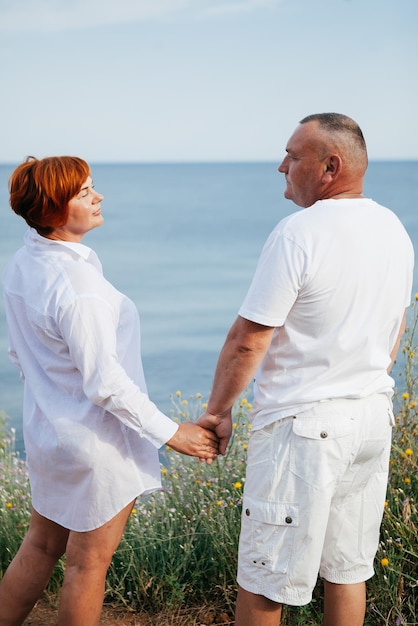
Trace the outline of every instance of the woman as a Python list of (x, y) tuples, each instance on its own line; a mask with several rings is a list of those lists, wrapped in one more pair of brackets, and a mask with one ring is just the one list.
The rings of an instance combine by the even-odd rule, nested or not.
[(216, 435), (192, 423), (175, 424), (148, 399), (140, 357), (139, 320), (134, 304), (105, 280), (97, 254), (80, 242), (86, 233), (102, 224), (101, 203), (103, 196), (94, 190), (88, 163), (77, 157), (52, 157), (39, 160), (30, 156), (10, 177), (10, 203), (13, 210), (25, 219), (30, 228), (25, 235), (25, 246), (16, 253), (5, 270), (3, 283), (10, 344), (9, 354), (24, 380), (24, 437), (32, 493), (33, 511), (27, 535), (0, 583), (0, 626), (21, 625), (44, 589), (58, 559), (66, 553), (66, 566), (58, 617), (58, 626), (91, 626), (99, 624), (107, 569), (119, 543), (136, 497), (160, 487), (160, 472), (157, 449), (166, 442), (177, 451), (211, 462), (217, 454), (218, 446)]

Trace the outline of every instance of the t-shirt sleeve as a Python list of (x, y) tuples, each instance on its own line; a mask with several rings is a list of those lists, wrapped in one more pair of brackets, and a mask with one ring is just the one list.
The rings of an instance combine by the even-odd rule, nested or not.
[(300, 246), (292, 239), (283, 234), (280, 230), (276, 229), (271, 234), (267, 240), (260, 257), (252, 282), (239, 312), (241, 317), (260, 324), (273, 327), (278, 327), (283, 325), (297, 297), (299, 291), (305, 279), (307, 271), (306, 264), (306, 255)]

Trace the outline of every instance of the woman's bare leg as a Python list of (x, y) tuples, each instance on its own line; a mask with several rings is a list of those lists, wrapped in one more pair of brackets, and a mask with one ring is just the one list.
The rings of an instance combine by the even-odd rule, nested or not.
[(6, 572), (0, 583), (0, 626), (20, 626), (38, 600), (46, 586), (58, 560), (65, 552), (69, 531), (61, 526), (42, 516), (33, 510), (29, 529), (18, 551)]
[(100, 619), (104, 595), (106, 574), (113, 555), (121, 540), (126, 524), (134, 503), (133, 501), (111, 520), (103, 526), (92, 531), (82, 533), (71, 531), (68, 538), (66, 554), (66, 570), (61, 595), (58, 622), (58, 626), (98, 626)]

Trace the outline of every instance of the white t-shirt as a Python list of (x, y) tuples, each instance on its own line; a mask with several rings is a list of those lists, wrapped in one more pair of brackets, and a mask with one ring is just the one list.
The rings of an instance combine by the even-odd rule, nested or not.
[(160, 469), (157, 449), (173, 436), (178, 426), (148, 399), (141, 360), (139, 318), (135, 305), (103, 277), (101, 265), (96, 254), (84, 244), (54, 241), (43, 237), (30, 228), (25, 235), (25, 246), (16, 253), (4, 271), (3, 282), (11, 358), (20, 371), (24, 386), (23, 431), (34, 507), (40, 514), (72, 530), (87, 531), (103, 525), (138, 495), (161, 487)]
[(404, 228), (394, 213), (371, 200), (366, 198), (317, 201), (312, 207), (298, 211), (282, 220), (273, 231), (265, 244), (251, 286), (239, 312), (240, 316), (257, 323), (275, 328), (271, 345), (256, 375), (254, 390), (254, 429), (261, 428), (280, 418), (305, 409), (320, 401), (333, 398), (359, 398), (375, 393), (393, 393), (393, 380), (386, 372), (405, 309), (410, 303), (413, 273), (413, 246)]

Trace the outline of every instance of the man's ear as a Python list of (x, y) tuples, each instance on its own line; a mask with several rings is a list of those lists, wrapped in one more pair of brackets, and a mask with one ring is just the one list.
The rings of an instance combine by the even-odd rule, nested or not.
[(342, 160), (340, 156), (334, 154), (326, 158), (325, 164), (325, 168), (322, 182), (326, 182), (328, 183), (333, 181), (338, 176), (341, 171), (342, 164)]

